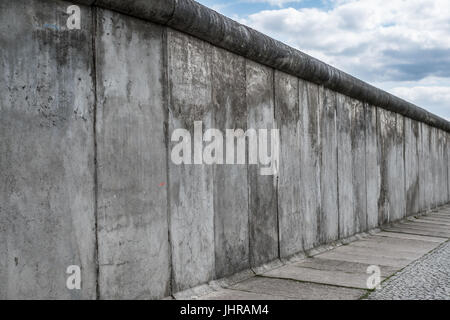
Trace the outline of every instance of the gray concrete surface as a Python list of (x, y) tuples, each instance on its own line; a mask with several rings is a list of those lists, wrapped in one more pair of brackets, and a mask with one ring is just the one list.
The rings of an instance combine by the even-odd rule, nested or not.
[[(249, 216), (248, 169), (246, 164), (214, 165), (214, 223), (215, 245), (215, 269), (217, 278), (223, 278), (250, 267), (249, 244), (249, 226), (248, 222)], [(225, 133), (225, 129), (247, 129), (246, 76), (246, 62), (244, 58), (215, 47), (213, 51), (212, 62), (212, 91), (214, 110), (214, 127)], [(237, 164), (237, 148), (238, 144), (237, 139), (233, 144), (235, 160)], [(226, 145), (225, 147), (226, 153), (231, 152)]]
[(301, 229), (303, 241), (303, 247), (305, 250), (313, 248), (319, 244), (318, 237), (319, 223), (318, 218), (320, 215), (320, 172), (319, 151), (320, 151), (319, 138), (318, 107), (318, 99), (319, 93), (317, 85), (300, 80), (299, 81), (300, 119), (300, 143), (302, 150), (299, 160), (300, 169), (300, 195), (301, 211), (303, 214), (303, 224)]
[(380, 166), (380, 193), (378, 202), (379, 214), (381, 217), (382, 224), (401, 219), (406, 216), (406, 207), (404, 165), (404, 139), (403, 137), (404, 117), (395, 113), (378, 108), (377, 118), (378, 132), (378, 147)]
[(320, 174), (320, 199), (321, 209), (318, 217), (319, 235), (318, 240), (321, 244), (330, 242), (339, 239), (339, 218), (338, 201), (338, 162), (337, 157), (338, 153), (337, 142), (337, 123), (336, 119), (337, 105), (337, 93), (323, 87), (319, 87), (318, 115), (319, 117), (319, 144), (320, 148), (319, 157), (320, 166), (319, 170)]
[(283, 258), (293, 255), (303, 250), (303, 240), (301, 231), (303, 224), (303, 219), (300, 196), (301, 192), (301, 173), (299, 161), (302, 151), (300, 140), (301, 128), (300, 129), (299, 92), (299, 79), (295, 77), (276, 71), (275, 74), (275, 107), (277, 126), (280, 130), (280, 171), (278, 179), (278, 207), (280, 247), (280, 257)]
[(380, 160), (378, 149), (377, 122), (377, 107), (366, 104), (365, 107), (365, 144), (366, 152), (365, 150), (366, 166), (365, 170), (366, 184), (366, 199), (367, 221), (367, 225), (368, 231), (380, 225), (382, 216), (380, 214), (379, 207), (381, 175)]
[(419, 168), (419, 145), (421, 137), (419, 131), (420, 127), (418, 123), (408, 118), (404, 118), (404, 150), (405, 180), (406, 202), (406, 213), (409, 215), (415, 214), (420, 212), (420, 204), (419, 206), (420, 197)]
[[(436, 207), (449, 201), (448, 138), (449, 123), (269, 38), (237, 24), (191, 1), (96, 1), (100, 9), (87, 0), (81, 5), (81, 30), (68, 30), (66, 26), (68, 2), (53, 0), (1, 1), (0, 44), (0, 112), (0, 180), (0, 298), (162, 298), (250, 268), (262, 273), (282, 261), (297, 261), (310, 249), (331, 245), (336, 241)], [(203, 121), (203, 129), (281, 129), (281, 171), (276, 176), (260, 176), (258, 165), (175, 165), (171, 160), (173, 130), (183, 128), (193, 134), (194, 121)], [(405, 266), (413, 257), (408, 250), (400, 250), (398, 242), (391, 251), (383, 242), (363, 242), (364, 248), (357, 245), (323, 254), (329, 260), (371, 264), (378, 261), (389, 267)], [(395, 240), (449, 236), (445, 209), (422, 220), (385, 226), (386, 234), (403, 234)], [(79, 265), (82, 270), (82, 291), (70, 291), (65, 286), (68, 265)], [(169, 26), (153, 24), (170, 21)], [(221, 20), (225, 29), (216, 29)], [(384, 248), (386, 254), (374, 258)], [(186, 34), (178, 31), (184, 24)]]
[[(0, 2), (0, 220), (0, 299), (96, 299), (96, 262), (94, 154), (94, 78), (91, 14), (90, 8), (81, 7), (81, 13), (86, 19), (81, 30), (69, 31), (63, 28), (56, 30), (53, 25), (65, 26), (67, 2), (18, 0)], [(71, 265), (79, 265), (83, 271), (82, 290), (70, 291), (66, 289), (66, 268)]]
[(430, 156), (430, 127), (422, 122), (421, 125), (421, 140), (419, 152), (419, 162), (420, 166), (419, 177), (419, 185), (430, 186), (427, 188), (421, 188), (420, 203), (420, 208), (422, 211), (431, 209), (433, 188), (432, 186), (433, 182), (432, 178)]
[(339, 234), (340, 238), (345, 238), (364, 231), (368, 230), (367, 216), (366, 165), (365, 109), (363, 103), (338, 94), (337, 115), (338, 146), (338, 167), (337, 171), (339, 196)]
[[(168, 158), (169, 168), (169, 188), (171, 249), (172, 259), (172, 287), (175, 292), (188, 288), (213, 279), (215, 272), (214, 221), (214, 179), (212, 166), (198, 165), (176, 165)], [(167, 34), (169, 97), (169, 129), (170, 135), (176, 129), (184, 128), (188, 130), (192, 138), (192, 158), (194, 161), (194, 121), (203, 121), (203, 129), (212, 128), (213, 117), (211, 88), (212, 88), (211, 72), (212, 46), (195, 38), (169, 29)], [(171, 142), (168, 149), (171, 150), (176, 142)], [(199, 143), (201, 150), (204, 143)]]
[(439, 192), (440, 198), (439, 205), (443, 205), (448, 203), (449, 199), (448, 194), (449, 193), (447, 177), (448, 177), (448, 168), (447, 145), (447, 134), (443, 131), (441, 129), (437, 129), (439, 134), (439, 157), (438, 161), (439, 167), (439, 184), (440, 188)]
[(168, 235), (167, 202), (167, 171), (166, 144), (164, 123), (167, 117), (164, 88), (163, 28), (148, 22), (136, 19), (122, 19), (121, 15), (107, 10), (98, 10), (96, 46), (98, 54), (96, 64), (98, 89), (97, 90), (97, 115), (96, 130), (97, 136), (98, 194), (99, 295), (105, 299), (152, 299), (165, 297), (170, 294), (170, 261)]
[[(277, 203), (276, 176), (264, 176), (260, 174), (260, 164), (256, 165), (248, 164), (249, 206), (249, 234), (250, 256), (250, 263), (253, 268), (278, 258), (278, 228)], [(248, 61), (246, 65), (246, 100), (248, 113), (247, 128), (260, 129), (269, 129), (276, 128), (274, 106), (274, 88), (273, 84), (274, 74), (274, 70), (256, 63)]]

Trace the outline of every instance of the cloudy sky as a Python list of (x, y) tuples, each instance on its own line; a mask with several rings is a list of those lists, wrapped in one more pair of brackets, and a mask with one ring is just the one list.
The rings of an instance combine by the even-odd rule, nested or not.
[(432, 112), (450, 120), (450, 0), (262, 0), (196, 0), (201, 3), (223, 14), (273, 37), (376, 86), (416, 104)]

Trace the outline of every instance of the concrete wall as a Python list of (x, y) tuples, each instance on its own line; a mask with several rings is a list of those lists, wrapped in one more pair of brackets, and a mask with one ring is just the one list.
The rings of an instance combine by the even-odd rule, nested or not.
[[(91, 299), (96, 297), (95, 173), (94, 153), (95, 91), (92, 38), (92, 9), (82, 6), (82, 14), (85, 18), (83, 29), (75, 33), (44, 26), (48, 24), (65, 25), (67, 3), (48, 1), (19, 1), (0, 1), (0, 138), (0, 298), (16, 298)], [(71, 265), (80, 265), (83, 275), (83, 290), (66, 290), (66, 268)]]
[[(0, 178), (0, 298), (107, 299), (155, 299), (279, 259), (284, 259), (301, 252), (448, 203), (450, 194), (449, 143), (447, 124), (416, 110), (400, 109), (394, 113), (392, 105), (357, 98), (332, 82), (326, 84), (272, 67), (264, 57), (252, 59), (201, 39), (208, 36), (192, 36), (169, 27), (96, 7), (81, 4), (82, 30), (68, 30), (66, 26), (68, 2), (51, 0), (0, 1), (0, 112)], [(203, 121), (203, 129), (280, 129), (280, 172), (274, 176), (261, 176), (258, 165), (176, 165), (170, 160), (172, 131), (182, 128), (194, 133), (194, 121)], [(82, 272), (82, 290), (67, 290), (66, 267), (79, 264)], [(97, 1), (99, 6), (108, 8), (108, 1)]]

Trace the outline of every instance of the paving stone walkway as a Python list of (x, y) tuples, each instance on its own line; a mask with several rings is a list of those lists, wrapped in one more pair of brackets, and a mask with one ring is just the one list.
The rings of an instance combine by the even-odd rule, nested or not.
[[(371, 233), (360, 235), (350, 241), (337, 242), (332, 246), (320, 248), (309, 252), (307, 257), (301, 256), (286, 262), (276, 261), (270, 265), (255, 270), (251, 270), (224, 280), (214, 281), (209, 284), (175, 294), (174, 299), (231, 300), (280, 300), (293, 299), (300, 300), (323, 299), (327, 300), (372, 299), (450, 299), (450, 243), (446, 243), (450, 238), (450, 206), (445, 206), (427, 215), (409, 218)], [(374, 291), (368, 290), (367, 281), (370, 276), (367, 269), (372, 266), (378, 267), (380, 272), (381, 289)]]

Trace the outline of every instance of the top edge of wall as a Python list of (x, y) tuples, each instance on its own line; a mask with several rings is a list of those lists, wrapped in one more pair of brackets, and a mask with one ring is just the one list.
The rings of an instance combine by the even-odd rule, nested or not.
[(73, 3), (96, 6), (164, 25), (188, 34), (254, 61), (314, 83), (359, 100), (388, 110), (441, 129), (450, 132), (450, 122), (415, 105), (371, 85), (329, 65), (285, 44), (222, 15), (192, 0), (72, 0)]

